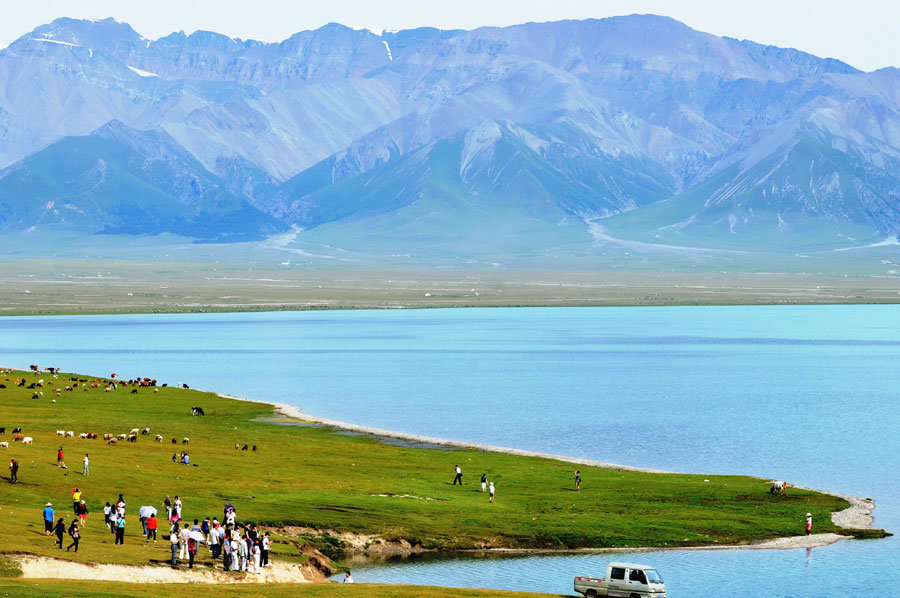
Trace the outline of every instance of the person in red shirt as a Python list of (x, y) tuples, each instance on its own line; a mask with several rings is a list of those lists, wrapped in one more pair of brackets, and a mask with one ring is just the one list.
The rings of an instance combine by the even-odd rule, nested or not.
[(152, 536), (154, 542), (158, 541), (157, 540), (157, 536), (158, 522), (156, 515), (152, 514), (146, 521), (147, 527), (147, 541), (149, 541)]
[(67, 467), (64, 462), (64, 455), (62, 446), (59, 446), (58, 449), (57, 462), (59, 467), (66, 469), (67, 469)]

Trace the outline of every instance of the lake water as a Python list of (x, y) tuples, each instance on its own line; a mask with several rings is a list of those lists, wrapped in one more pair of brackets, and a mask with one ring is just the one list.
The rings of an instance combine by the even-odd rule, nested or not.
[[(535, 308), (0, 318), (0, 365), (24, 367), (32, 363), (98, 375), (151, 376), (161, 381), (295, 405), (314, 415), (406, 432), (687, 472), (752, 474), (876, 499), (876, 525), (900, 531), (900, 477), (897, 397), (900, 392), (900, 308), (890, 306), (765, 307)], [(627, 555), (562, 555), (520, 558), (425, 559), (399, 564), (356, 567), (355, 580), (501, 588), (569, 593), (575, 573), (599, 573), (612, 558), (644, 561), (660, 568), (672, 595), (822, 596), (859, 595), (900, 588), (900, 542), (889, 540), (841, 543), (811, 551), (676, 551)]]

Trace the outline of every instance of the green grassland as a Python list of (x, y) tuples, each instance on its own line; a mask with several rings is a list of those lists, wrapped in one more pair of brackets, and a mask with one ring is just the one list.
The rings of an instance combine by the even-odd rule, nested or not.
[[(65, 387), (70, 376), (62, 373), (56, 381), (44, 374), (43, 398), (32, 399), (32, 390), (11, 386), (16, 377), (25, 376), (31, 383), (37, 376), (12, 371), (0, 396), (8, 440), (12, 426), (35, 438), (32, 446), (12, 442), (2, 456), (20, 461), (19, 484), (5, 485), (0, 497), (0, 552), (40, 554), (87, 561), (142, 564), (164, 561), (168, 552), (164, 542), (148, 545), (141, 538), (136, 508), (146, 504), (160, 506), (166, 494), (183, 497), (185, 519), (221, 515), (223, 502), (234, 502), (240, 519), (278, 528), (297, 526), (380, 535), (386, 541), (404, 539), (428, 549), (625, 547), (727, 544), (801, 533), (805, 512), (812, 511), (819, 532), (838, 531), (830, 522), (829, 512), (848, 506), (843, 500), (824, 494), (797, 490), (784, 497), (770, 496), (766, 481), (749, 477), (641, 473), (580, 466), (585, 484), (580, 492), (573, 491), (573, 464), (558, 461), (471, 450), (446, 450), (404, 447), (324, 428), (273, 425), (270, 405), (221, 398), (213, 394), (171, 388), (104, 391), (102, 387), (54, 394), (53, 386)], [(59, 550), (43, 535), (41, 511), (47, 501), (53, 502), (59, 516), (71, 517), (70, 489), (80, 487), (91, 511), (78, 555)], [(122, 492), (130, 508), (125, 546), (115, 546), (102, 521), (101, 506)], [(136, 444), (107, 445), (103, 440), (78, 440), (79, 432), (119, 433), (149, 426), (151, 436), (140, 436)], [(296, 544), (281, 536), (273, 549), (275, 558), (304, 559)], [(497, 484), (497, 501), (491, 505), (475, 484), (482, 471)], [(185, 448), (191, 453), (192, 467), (171, 462), (172, 454)], [(465, 486), (451, 486), (453, 464), (463, 466)], [(56, 467), (56, 447), (63, 443), (69, 470)], [(91, 454), (91, 476), (80, 474), (83, 453)], [(234, 450), (234, 443), (259, 445), (258, 452)], [(191, 417), (190, 406), (203, 406), (206, 417)], [(77, 437), (60, 440), (56, 430), (73, 430)], [(189, 437), (189, 445), (171, 444), (171, 439)], [(165, 437), (163, 444), (152, 441), (157, 432)]]

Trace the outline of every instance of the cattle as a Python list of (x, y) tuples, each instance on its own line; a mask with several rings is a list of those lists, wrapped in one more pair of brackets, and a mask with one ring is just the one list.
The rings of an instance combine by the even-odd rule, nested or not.
[(88, 438), (88, 434), (86, 433), (81, 433), (79, 436), (79, 438), (83, 439), (87, 439)]
[(140, 429), (138, 428), (132, 428), (130, 432), (128, 433), (131, 434), (136, 435), (140, 433)]
[(88, 436), (89, 439), (97, 439), (97, 433), (89, 433)]
[(161, 387), (165, 387), (164, 388), (168, 386), (167, 383), (165, 383), (161, 385), (163, 386)]
[(241, 450), (243, 451), (247, 451), (248, 449), (249, 448), (247, 444), (244, 444)]
[(74, 431), (67, 431), (65, 435), (66, 438), (74, 438)]
[(205, 416), (205, 413), (202, 407), (196, 406), (191, 408), (191, 415)]
[(255, 443), (252, 447), (252, 451), (255, 452), (258, 450), (257, 444), (256, 446)]
[(132, 389), (130, 394), (138, 394), (138, 390), (136, 389)]
[(162, 435), (158, 435), (160, 434), (156, 435), (155, 440), (157, 443), (161, 443), (163, 439)]
[(6, 428), (4, 427), (0, 427), (0, 435), (5, 435)]
[(9, 448), (9, 442), (5, 441), (1, 442), (0, 443), (0, 448)]
[(109, 446), (110, 445), (115, 445), (118, 443), (118, 439), (117, 438), (113, 438), (108, 441)]
[(186, 384), (182, 384), (182, 388), (185, 389), (189, 389), (190, 387)]
[(103, 439), (105, 440), (109, 440), (112, 438), (112, 434), (106, 433), (103, 435)]
[(15, 433), (13, 436), (13, 441), (16, 442), (21, 442), (23, 439), (23, 435), (20, 433)]
[(173, 444), (177, 444), (177, 439), (173, 437), (171, 440), (172, 445)]
[(127, 437), (127, 441), (133, 443), (135, 443), (138, 437), (136, 434), (132, 434)]
[(150, 429), (148, 426), (147, 428), (143, 428), (141, 431), (141, 435), (149, 435), (150, 433)]
[(22, 428), (21, 427), (17, 427), (12, 430), (13, 435), (14, 434), (17, 434), (22, 432)]
[(22, 443), (25, 444), (32, 444), (33, 440), (33, 438), (29, 436), (26, 436), (22, 438)]
[(189, 443), (189, 439), (188, 437), (184, 437), (182, 440), (182, 444), (187, 444)]
[(39, 399), (40, 397), (39, 393), (38, 392), (34, 392), (31, 398), (34, 399)]
[(126, 434), (119, 434), (117, 437), (118, 440), (124, 440), (126, 439), (128, 435)]
[(0, 384), (0, 389), (6, 389), (6, 385), (4, 384)]
[(65, 436), (65, 430), (57, 430), (56, 432), (58, 436)]

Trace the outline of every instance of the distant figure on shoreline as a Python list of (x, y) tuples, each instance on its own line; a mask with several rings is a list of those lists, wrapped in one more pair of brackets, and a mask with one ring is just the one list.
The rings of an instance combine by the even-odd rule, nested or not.
[(487, 480), (486, 473), (483, 473), (481, 477), (481, 492), (485, 492), (487, 487)]
[(579, 491), (581, 486), (581, 475), (579, 470), (575, 470), (575, 487), (576, 491)]
[(458, 463), (455, 467), (455, 472), (456, 474), (452, 485), (456, 485), (457, 483), (462, 484), (461, 480), (462, 476), (462, 471)]
[(491, 504), (494, 502), (495, 490), (494, 482), (492, 481), (491, 480), (489, 487), (489, 501)]
[(807, 536), (811, 535), (812, 525), (812, 517), (811, 513), (808, 512), (806, 515), (806, 534)]
[(351, 575), (349, 571), (347, 571), (343, 580), (343, 583), (347, 583), (351, 584), (354, 583)]

